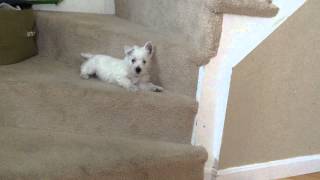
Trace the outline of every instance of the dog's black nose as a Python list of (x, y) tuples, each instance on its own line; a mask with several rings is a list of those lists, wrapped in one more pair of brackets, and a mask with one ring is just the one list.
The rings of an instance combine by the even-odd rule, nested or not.
[(141, 71), (141, 69), (142, 68), (138, 67), (135, 69), (137, 71), (135, 72), (139, 74)]

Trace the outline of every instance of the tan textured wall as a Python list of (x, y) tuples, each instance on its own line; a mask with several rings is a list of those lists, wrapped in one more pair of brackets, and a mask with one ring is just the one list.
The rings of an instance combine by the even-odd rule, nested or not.
[(293, 157), (320, 153), (320, 18), (320, 0), (310, 0), (275, 32), (256, 49), (239, 65), (234, 69), (229, 100), (221, 153), (220, 162), (220, 169)]

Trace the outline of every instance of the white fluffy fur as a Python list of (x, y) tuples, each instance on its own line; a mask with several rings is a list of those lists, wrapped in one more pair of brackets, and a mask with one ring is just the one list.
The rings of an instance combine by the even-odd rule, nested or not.
[(110, 56), (104, 55), (97, 55), (86, 53), (82, 53), (81, 56), (87, 59), (81, 66), (81, 77), (88, 80), (91, 76), (96, 75), (100, 80), (104, 81), (118, 85), (132, 91), (143, 90), (158, 92), (163, 91), (163, 88), (155, 85), (150, 82), (149, 72), (151, 64), (151, 60), (153, 53), (153, 47), (151, 43), (152, 42), (148, 42), (142, 47), (135, 46), (131, 47), (124, 47), (125, 55), (123, 60), (115, 58)]

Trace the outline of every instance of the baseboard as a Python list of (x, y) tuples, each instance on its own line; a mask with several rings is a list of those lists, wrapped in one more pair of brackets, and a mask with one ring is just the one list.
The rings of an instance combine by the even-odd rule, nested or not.
[(267, 180), (284, 178), (317, 172), (320, 172), (320, 154), (315, 154), (317, 155), (304, 156), (292, 158), (281, 160), (267, 162), (263, 163), (248, 165), (220, 170), (218, 172), (217, 180)]

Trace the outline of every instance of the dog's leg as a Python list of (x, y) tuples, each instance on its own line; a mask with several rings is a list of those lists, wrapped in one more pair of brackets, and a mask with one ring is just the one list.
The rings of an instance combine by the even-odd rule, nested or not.
[(164, 90), (162, 87), (155, 85), (154, 84), (149, 82), (150, 83), (141, 83), (139, 84), (139, 88), (146, 91), (161, 92)]
[(94, 62), (92, 62), (89, 60), (85, 62), (81, 65), (81, 71), (80, 76), (84, 79), (89, 79), (91, 75), (95, 74), (95, 69), (93, 63)]
[(117, 82), (120, 86), (125, 88), (130, 91), (137, 91), (138, 89), (138, 87), (132, 83), (130, 79), (126, 78), (122, 78), (118, 80), (117, 81)]

